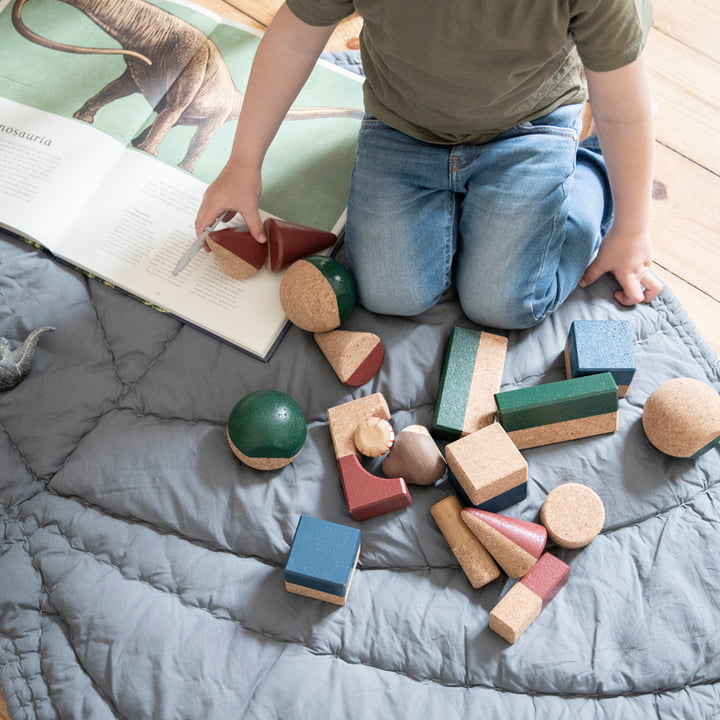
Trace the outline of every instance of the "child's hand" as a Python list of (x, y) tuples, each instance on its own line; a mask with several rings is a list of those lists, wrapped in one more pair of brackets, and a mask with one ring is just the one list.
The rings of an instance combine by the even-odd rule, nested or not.
[(622, 305), (629, 306), (643, 302), (647, 303), (655, 299), (662, 289), (663, 284), (650, 270), (652, 254), (650, 241), (647, 235), (627, 236), (612, 228), (603, 240), (597, 256), (585, 272), (579, 283), (581, 287), (589, 286), (605, 273), (611, 271), (622, 288), (613, 294), (615, 298)]
[(258, 209), (261, 187), (260, 172), (248, 170), (237, 164), (228, 163), (211, 185), (206, 189), (195, 220), (195, 227), (198, 237), (204, 228), (210, 225), (223, 213), (223, 222), (228, 222), (236, 213), (240, 213), (254, 238), (259, 242), (266, 242), (263, 223)]

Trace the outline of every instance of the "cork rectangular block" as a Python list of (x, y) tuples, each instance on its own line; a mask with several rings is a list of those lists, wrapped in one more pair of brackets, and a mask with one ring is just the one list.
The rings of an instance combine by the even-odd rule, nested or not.
[(500, 389), (508, 342), (507, 337), (461, 327), (454, 327), (448, 343), (432, 425), (433, 435), (451, 441), (495, 422), (494, 394)]
[(618, 387), (618, 397), (624, 397), (633, 378), (636, 370), (632, 333), (628, 322), (623, 320), (576, 320), (571, 325), (565, 349), (565, 358), (566, 374), (568, 379), (597, 373), (610, 372), (613, 376)]
[(340, 605), (345, 605), (360, 552), (361, 531), (351, 527), (308, 516), (301, 516), (298, 522), (285, 568), (285, 587), (290, 592)]
[(479, 588), (498, 578), (500, 574), (499, 568), (487, 551), (462, 519), (461, 514), (463, 507), (455, 496), (450, 496), (432, 505), (430, 511), (432, 516), (459, 563), (472, 587)]
[(544, 553), (530, 571), (507, 592), (490, 612), (489, 625), (491, 629), (510, 643), (514, 643), (534, 621), (567, 581), (570, 569), (568, 565), (549, 553)]
[(499, 422), (519, 449), (523, 449), (601, 434), (616, 432), (618, 424), (618, 392), (616, 383), (610, 372), (601, 373), (498, 393), (495, 396)]
[(473, 433), (448, 444), (445, 449), (448, 467), (463, 490), (472, 505), (479, 506), (528, 482), (528, 466), (525, 459), (503, 428), (496, 422)]

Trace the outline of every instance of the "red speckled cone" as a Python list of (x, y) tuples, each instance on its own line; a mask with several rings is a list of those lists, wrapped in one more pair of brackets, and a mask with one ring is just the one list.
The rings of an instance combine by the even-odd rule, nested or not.
[(278, 272), (297, 260), (319, 252), (333, 245), (337, 240), (337, 236), (333, 233), (268, 217), (264, 224), (265, 233), (268, 239), (268, 267), (273, 272)]
[(521, 577), (529, 571), (541, 555), (547, 542), (547, 530), (542, 525), (472, 508), (467, 508), (462, 511), (463, 520), (488, 551), (511, 578)]
[(266, 244), (257, 242), (248, 231), (233, 227), (229, 227), (209, 233), (207, 241), (209, 246), (215, 255), (224, 273), (236, 279), (247, 279), (253, 276), (258, 272), (265, 262), (268, 250)]

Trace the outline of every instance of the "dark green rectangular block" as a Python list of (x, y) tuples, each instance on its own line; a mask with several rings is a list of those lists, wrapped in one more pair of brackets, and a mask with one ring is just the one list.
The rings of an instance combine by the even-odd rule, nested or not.
[(611, 372), (606, 372), (587, 376), (503, 392), (495, 394), (495, 400), (498, 412), (498, 420), (507, 432), (616, 412), (618, 408), (618, 388)]
[(459, 438), (463, 427), (481, 333), (476, 330), (455, 326), (448, 342), (432, 424), (432, 433), (442, 439), (453, 440)]

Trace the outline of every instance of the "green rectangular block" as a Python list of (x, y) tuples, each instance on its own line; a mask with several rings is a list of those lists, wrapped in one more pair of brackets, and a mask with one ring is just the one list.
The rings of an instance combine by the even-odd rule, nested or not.
[(480, 331), (454, 326), (448, 343), (432, 425), (433, 434), (443, 439), (451, 440), (460, 437), (464, 421), (467, 403), (473, 378), (473, 373), (480, 337)]
[(507, 432), (585, 418), (618, 411), (618, 387), (610, 371), (597, 374), (507, 391), (495, 394), (499, 422)]

